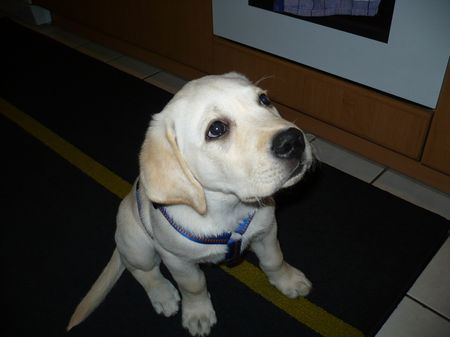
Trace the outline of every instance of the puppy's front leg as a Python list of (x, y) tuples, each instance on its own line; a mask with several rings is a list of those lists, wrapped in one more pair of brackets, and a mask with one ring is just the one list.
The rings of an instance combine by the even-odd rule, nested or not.
[(308, 295), (312, 287), (311, 283), (300, 270), (293, 267), (284, 261), (283, 255), (277, 237), (277, 226), (275, 220), (274, 224), (266, 235), (259, 239), (251, 243), (251, 248), (255, 253), (259, 260), (261, 269), (264, 271), (268, 278), (270, 283), (273, 285), (285, 295), (290, 298), (295, 298), (299, 296), (304, 296)]
[(177, 283), (182, 296), (182, 325), (194, 336), (205, 336), (209, 334), (211, 328), (217, 321), (215, 312), (210, 299), (210, 296), (207, 290), (205, 276), (197, 264), (182, 260), (173, 255), (164, 255), (163, 260), (173, 277)]

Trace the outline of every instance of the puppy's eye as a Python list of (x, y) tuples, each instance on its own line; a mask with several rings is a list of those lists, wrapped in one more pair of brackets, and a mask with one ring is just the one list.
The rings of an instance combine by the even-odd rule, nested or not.
[(227, 124), (225, 122), (217, 120), (211, 123), (208, 129), (206, 136), (207, 139), (215, 139), (220, 137), (227, 133), (229, 128)]
[(259, 96), (259, 100), (260, 104), (264, 105), (265, 106), (271, 106), (272, 104), (271, 100), (269, 98), (265, 93), (261, 93)]

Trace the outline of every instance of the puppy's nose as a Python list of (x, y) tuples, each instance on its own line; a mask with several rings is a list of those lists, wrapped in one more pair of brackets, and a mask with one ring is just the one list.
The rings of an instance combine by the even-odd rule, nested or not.
[(300, 159), (305, 149), (305, 142), (303, 133), (299, 130), (295, 128), (290, 128), (280, 132), (273, 137), (271, 151), (277, 158), (286, 159)]

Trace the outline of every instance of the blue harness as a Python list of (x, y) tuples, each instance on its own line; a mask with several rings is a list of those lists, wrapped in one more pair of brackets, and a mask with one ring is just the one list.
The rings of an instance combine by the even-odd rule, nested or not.
[[(162, 205), (156, 203), (152, 203), (154, 208), (158, 209), (167, 221), (179, 234), (192, 241), (200, 244), (215, 245), (227, 245), (227, 252), (224, 260), (228, 263), (233, 263), (241, 256), (242, 237), (248, 228), (256, 212), (256, 209), (251, 212), (244, 218), (240, 222), (233, 232), (227, 231), (217, 235), (207, 236), (200, 236), (193, 233), (176, 223), (174, 219), (170, 215), (167, 210), (167, 208)], [(142, 210), (142, 204), (139, 192), (139, 179), (136, 184), (136, 191), (135, 189), (138, 212), (142, 223), (143, 223)]]

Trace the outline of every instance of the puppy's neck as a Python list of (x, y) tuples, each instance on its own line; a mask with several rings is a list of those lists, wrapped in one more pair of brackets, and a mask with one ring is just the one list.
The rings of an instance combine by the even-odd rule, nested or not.
[(232, 212), (238, 207), (242, 206), (242, 202), (236, 195), (232, 194), (228, 194), (221, 192), (213, 191), (209, 190), (205, 190), (205, 195), (207, 206), (207, 213), (212, 214), (218, 214), (226, 212)]

